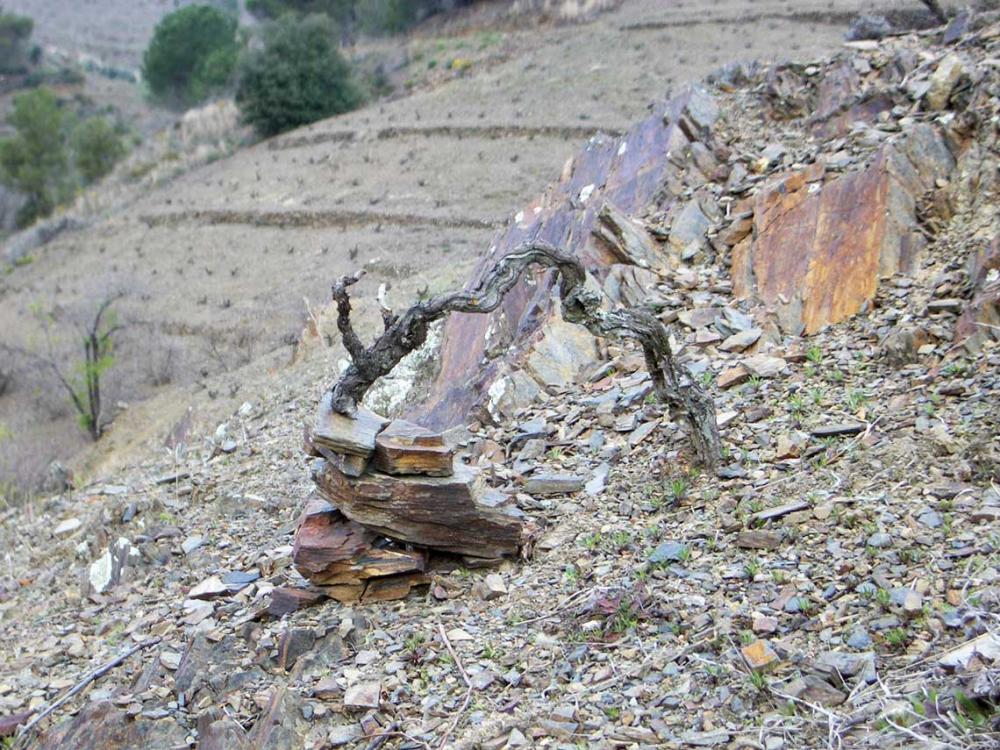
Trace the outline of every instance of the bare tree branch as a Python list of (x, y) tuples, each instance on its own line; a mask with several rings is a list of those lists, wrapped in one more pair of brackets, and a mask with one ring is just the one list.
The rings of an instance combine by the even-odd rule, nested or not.
[(597, 336), (608, 338), (629, 338), (637, 340), (643, 349), (656, 394), (687, 422), (698, 458), (710, 469), (717, 466), (721, 453), (714, 404), (698, 384), (678, 370), (674, 361), (667, 330), (655, 316), (639, 310), (619, 309), (608, 312), (601, 309), (601, 296), (585, 286), (586, 270), (574, 256), (544, 241), (528, 242), (499, 260), (473, 290), (445, 294), (415, 305), (392, 321), (370, 347), (365, 349), (353, 328), (348, 287), (360, 280), (360, 274), (344, 277), (333, 286), (333, 295), (338, 307), (338, 326), (352, 362), (332, 389), (332, 409), (343, 414), (353, 414), (365, 394), (377, 379), (391, 372), (406, 355), (418, 348), (426, 341), (430, 324), (451, 312), (488, 313), (496, 309), (527, 268), (537, 266), (555, 269), (559, 275), (559, 291), (564, 319), (584, 326)]
[(108, 329), (102, 329), (105, 319), (115, 302), (125, 295), (120, 292), (105, 297), (86, 324), (79, 324), (75, 326), (82, 339), (84, 354), (82, 370), (83, 386), (75, 385), (71, 376), (66, 372), (62, 363), (63, 357), (57, 352), (52, 331), (53, 317), (39, 313), (38, 318), (44, 334), (46, 353), (41, 354), (28, 348), (0, 344), (0, 350), (18, 354), (32, 361), (50, 372), (66, 393), (90, 436), (95, 441), (100, 438), (106, 425), (101, 420), (102, 413), (101, 376), (109, 364), (107, 358), (111, 355), (114, 336), (125, 327), (112, 321)]
[(137, 652), (147, 649), (160, 643), (163, 638), (155, 637), (135, 645), (110, 661), (91, 671), (59, 698), (38, 714), (29, 722), (20, 729), (18, 741), (20, 745), (29, 733), (45, 718), (87, 687), (91, 683), (107, 674)]

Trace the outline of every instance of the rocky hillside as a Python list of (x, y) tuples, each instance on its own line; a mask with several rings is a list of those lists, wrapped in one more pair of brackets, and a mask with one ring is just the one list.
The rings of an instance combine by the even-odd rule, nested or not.
[[(330, 315), (316, 309), (294, 367), (246, 368), (228, 395), (174, 391), (128, 417), (129, 432), (113, 432), (101, 479), (3, 515), (0, 540), (8, 552), (0, 575), (0, 734), (44, 714), (23, 744), (43, 748), (623, 748), (991, 748), (999, 735), (1000, 427), (997, 416), (1000, 315), (1000, 220), (997, 215), (1000, 21), (984, 13), (941, 28), (856, 43), (800, 63), (728, 64), (645, 112), (607, 78), (606, 96), (586, 105), (605, 127), (568, 161), (551, 153), (590, 126), (541, 85), (559, 68), (520, 63), (530, 84), (521, 101), (480, 111), (505, 123), (488, 134), (474, 97), (504, 86), (499, 67), (459, 84), (468, 108), (447, 116), (448, 87), (429, 94), (420, 122), (391, 119), (401, 104), (331, 122), (264, 145), (222, 165), (232, 183), (192, 175), (100, 230), (108, 244), (126, 238), (145, 249), (135, 268), (156, 268), (150, 289), (175, 272), (160, 259), (185, 244), (197, 270), (172, 287), (174, 304), (192, 293), (238, 296), (235, 279), (263, 275), (302, 295), (356, 260), (374, 271), (355, 301), (375, 321), (377, 284), (394, 282), (390, 297), (401, 308), (423, 284), (437, 292), (533, 236), (555, 241), (585, 262), (610, 305), (645, 306), (670, 327), (676, 359), (714, 398), (726, 454), (717, 476), (698, 469), (679, 419), (656, 402), (641, 354), (629, 345), (590, 338), (559, 319), (550, 274), (531, 277), (491, 317), (454, 316), (444, 328), (407, 408), (421, 421), (444, 429), (467, 470), (477, 471), (494, 507), (536, 529), (521, 558), (483, 569), (460, 557), (433, 557), (423, 586), (391, 604), (361, 589), (356, 601), (307, 581), (296, 529), (314, 489), (301, 437), (341, 350), (326, 345)], [(657, 4), (627, 4), (593, 33), (664, 35)], [(518, 166), (529, 156), (562, 176), (538, 199)], [(508, 189), (472, 170), (479, 152), (509, 178)], [(283, 308), (261, 295), (252, 311), (274, 325)], [(431, 158), (439, 138), (453, 144), (447, 173)], [(15, 272), (22, 291), (44, 282), (30, 266)], [(469, 196), (496, 187), (494, 215)], [(68, 237), (52, 250), (74, 272)], [(196, 251), (229, 247), (228, 265)], [(224, 374), (205, 378), (209, 391), (237, 381)], [(292, 175), (275, 166), (283, 153), (302, 170)], [(452, 237), (468, 251), (445, 251), (435, 238)], [(613, 48), (622, 55), (647, 55), (632, 42)], [(169, 320), (169, 299), (145, 301)], [(413, 245), (441, 252), (402, 256)], [(413, 264), (391, 276), (381, 264)]]
[[(122, 289), (128, 293), (115, 307), (126, 327), (117, 344), (117, 363), (105, 379), (107, 416), (116, 420), (106, 455), (123, 457), (121, 446), (170, 428), (200, 391), (243, 400), (238, 392), (252, 375), (239, 372), (249, 364), (255, 372), (287, 363), (312, 310), (327, 300), (330, 279), (363, 265), (369, 273), (361, 290), (372, 294), (382, 282), (392, 286), (395, 299), (410, 300), (423, 289), (433, 293), (459, 284), (516, 207), (541, 191), (588, 136), (622, 132), (670, 89), (702, 77), (734, 56), (749, 59), (836, 48), (858, 3), (853, 0), (799, 3), (792, 12), (783, 3), (728, 0), (709, 9), (635, 0), (582, 24), (502, 24), (499, 31), (470, 25), (412, 38), (404, 58), (409, 77), (419, 81), (434, 71), (430, 84), (413, 93), (220, 158), (230, 151), (216, 129), (182, 126), (166, 136), (155, 161), (137, 153), (100, 197), (85, 197), (82, 211), (48, 245), (18, 253), (18, 265), (0, 279), (0, 323), (6, 343), (32, 349), (44, 340), (37, 311), (52, 312), (60, 344), (68, 349), (73, 321), (88, 317), (96, 299)], [(0, 459), (0, 472), (37, 480), (54, 459), (64, 463), (86, 443), (57, 383), (24, 365), (0, 401), (0, 420), (12, 434)], [(82, 481), (92, 474), (88, 465), (74, 466)], [(157, 406), (139, 412), (139, 403), (157, 397)], [(212, 121), (217, 115), (209, 110), (195, 119)], [(603, 62), (583, 50), (602, 50)]]

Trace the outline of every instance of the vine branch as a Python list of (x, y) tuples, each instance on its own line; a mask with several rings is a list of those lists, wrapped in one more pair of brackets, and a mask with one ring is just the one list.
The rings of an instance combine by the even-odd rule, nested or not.
[(600, 294), (586, 287), (586, 270), (574, 256), (546, 242), (532, 240), (498, 260), (473, 289), (444, 294), (413, 306), (402, 314), (384, 317), (385, 329), (366, 350), (357, 335), (350, 318), (351, 306), (348, 289), (362, 277), (360, 273), (343, 277), (333, 285), (333, 297), (338, 309), (338, 327), (352, 361), (331, 390), (333, 411), (347, 415), (353, 414), (367, 391), (378, 379), (392, 371), (404, 357), (425, 343), (431, 323), (452, 312), (489, 313), (496, 309), (524, 272), (533, 266), (555, 269), (559, 276), (559, 292), (564, 320), (584, 326), (597, 337), (619, 339), (633, 338), (642, 346), (656, 395), (688, 423), (696, 454), (705, 467), (715, 469), (721, 454), (714, 404), (699, 384), (678, 369), (674, 360), (667, 329), (656, 317), (644, 311), (630, 309), (602, 310)]

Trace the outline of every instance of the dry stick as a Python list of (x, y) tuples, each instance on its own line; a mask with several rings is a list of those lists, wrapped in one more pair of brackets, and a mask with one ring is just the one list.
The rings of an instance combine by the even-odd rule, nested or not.
[(532, 241), (521, 245), (513, 252), (499, 259), (472, 290), (444, 294), (415, 305), (398, 316), (383, 308), (384, 330), (368, 348), (363, 345), (352, 324), (349, 288), (360, 280), (362, 272), (342, 277), (333, 285), (332, 295), (338, 309), (338, 327), (345, 347), (352, 361), (331, 390), (333, 411), (351, 416), (368, 390), (378, 379), (390, 373), (406, 355), (423, 345), (433, 322), (453, 312), (488, 313), (496, 310), (527, 269), (534, 266), (553, 269), (559, 274), (559, 292), (564, 320), (584, 326), (598, 338), (636, 339), (643, 348), (646, 364), (657, 396), (679, 414), (688, 425), (698, 458), (710, 470), (717, 466), (722, 454), (714, 404), (698, 383), (684, 374), (674, 361), (668, 331), (658, 318), (645, 311), (621, 308), (610, 311), (602, 309), (602, 294), (586, 286), (587, 272), (575, 256), (546, 242)]
[(450, 736), (455, 730), (471, 699), (473, 687), (469, 678), (460, 659), (452, 646), (444, 628), (443, 624), (439, 622), (438, 627), (439, 633), (448, 651), (455, 662), (466, 685), (467, 689), (464, 700), (452, 723), (443, 736), (438, 749), (441, 750), (446, 746)]
[(26, 724), (19, 733), (19, 737), (24, 736), (36, 726), (40, 721), (60, 707), (80, 692), (90, 684), (120, 665), (135, 653), (158, 644), (163, 640), (159, 636), (139, 643), (114, 659), (97, 668), (88, 674), (60, 698)]
[(365, 750), (378, 750), (389, 738), (397, 735), (396, 731), (400, 726), (399, 722), (392, 722), (383, 732), (375, 736)]

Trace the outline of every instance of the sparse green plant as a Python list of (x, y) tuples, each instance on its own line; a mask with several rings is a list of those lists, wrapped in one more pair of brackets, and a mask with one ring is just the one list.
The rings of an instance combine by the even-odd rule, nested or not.
[(17, 215), (18, 226), (26, 226), (37, 218), (46, 216), (73, 195), (73, 184), (70, 178), (67, 139), (69, 116), (50, 89), (43, 87), (14, 96), (13, 107), (7, 119), (16, 132), (10, 137), (0, 140), (0, 181), (25, 196), (25, 202)]
[(850, 389), (845, 397), (845, 404), (848, 410), (852, 413), (856, 412), (867, 403), (869, 397), (863, 390), (857, 389)]
[(748, 645), (752, 643), (756, 640), (756, 637), (752, 631), (748, 630), (743, 630), (740, 634), (740, 639), (743, 645)]
[(634, 629), (638, 624), (638, 616), (631, 602), (623, 598), (613, 616), (609, 625), (609, 631), (616, 633), (622, 633)]
[(769, 686), (767, 678), (763, 672), (755, 671), (751, 671), (749, 674), (749, 680), (753, 689), (759, 693), (767, 692)]
[(791, 412), (795, 415), (801, 415), (805, 407), (805, 401), (804, 396), (800, 393), (795, 393), (788, 398), (788, 405)]
[(22, 73), (27, 70), (32, 57), (30, 41), (34, 27), (32, 18), (5, 12), (0, 6), (0, 74), (13, 74)]
[(616, 721), (620, 718), (621, 712), (621, 708), (610, 706), (603, 709), (606, 716), (610, 721)]
[(708, 664), (703, 664), (703, 669), (705, 673), (709, 676), (713, 678), (717, 678), (722, 675), (723, 669), (721, 665), (710, 663), (706, 663)]
[(762, 567), (760, 561), (756, 558), (752, 558), (746, 562), (744, 566), (744, 570), (748, 577), (752, 579), (761, 572)]
[(793, 718), (797, 716), (797, 707), (793, 701), (787, 701), (778, 707), (778, 713), (783, 716), (790, 718)]
[(823, 361), (823, 354), (821, 348), (817, 345), (814, 344), (809, 347), (806, 352), (806, 357), (809, 362), (813, 364), (818, 365)]
[(602, 534), (599, 531), (584, 535), (581, 539), (580, 542), (585, 549), (592, 552), (600, 548), (603, 540)]
[(690, 547), (684, 546), (678, 553), (678, 560), (685, 563), (690, 561), (692, 557), (692, 551)]
[(616, 551), (620, 551), (628, 547), (633, 541), (631, 532), (627, 530), (618, 530), (613, 532), (610, 538), (611, 547)]
[(821, 387), (817, 386), (810, 389), (809, 393), (811, 401), (815, 405), (821, 405), (826, 395), (825, 390)]
[(577, 585), (579, 578), (579, 570), (573, 565), (567, 565), (563, 572), (563, 576), (567, 583), (573, 586)]
[(890, 592), (884, 588), (880, 588), (875, 592), (874, 596), (876, 603), (885, 610), (889, 610), (892, 602), (892, 597)]
[(492, 661), (498, 661), (503, 655), (503, 651), (490, 643), (486, 643), (482, 648), (481, 652), (481, 656), (485, 659)]
[(906, 629), (899, 627), (886, 630), (884, 634), (885, 641), (891, 648), (903, 648), (908, 644), (910, 639)]
[(686, 479), (682, 477), (677, 477), (672, 479), (668, 485), (668, 494), (670, 498), (674, 503), (678, 503), (683, 500), (687, 493), (688, 489), (688, 483)]

